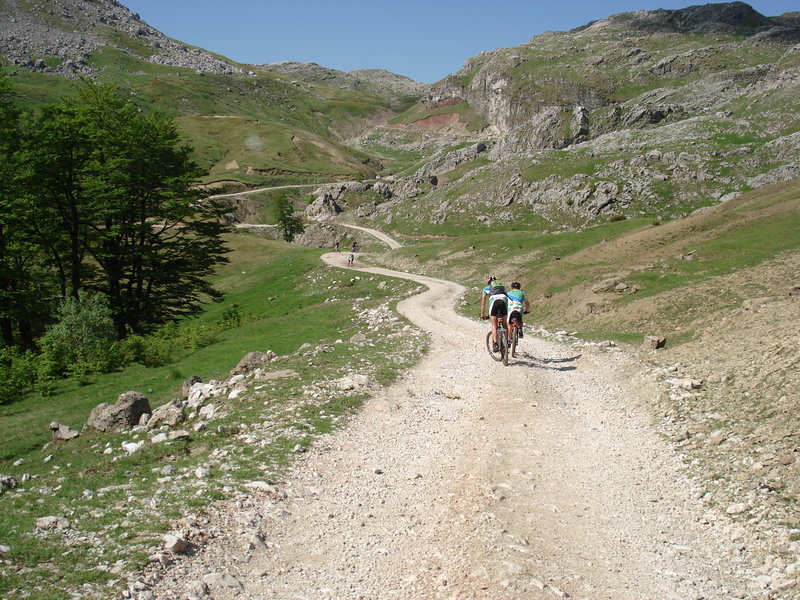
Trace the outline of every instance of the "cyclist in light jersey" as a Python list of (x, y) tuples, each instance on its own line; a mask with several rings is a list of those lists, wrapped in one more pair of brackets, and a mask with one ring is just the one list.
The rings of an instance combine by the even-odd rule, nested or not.
[(480, 318), (483, 319), (489, 318), (491, 321), (492, 331), (493, 351), (498, 353), (499, 349), (497, 341), (498, 317), (503, 324), (507, 329), (508, 299), (504, 285), (493, 277), (489, 277), (486, 286), (482, 292), (481, 301)]
[(511, 315), (514, 310), (518, 312), (520, 325), (519, 332), (519, 337), (523, 338), (522, 316), (523, 312), (530, 312), (530, 304), (525, 293), (521, 290), (521, 286), (519, 282), (513, 282), (511, 287), (513, 288), (507, 292), (508, 302), (508, 314)]

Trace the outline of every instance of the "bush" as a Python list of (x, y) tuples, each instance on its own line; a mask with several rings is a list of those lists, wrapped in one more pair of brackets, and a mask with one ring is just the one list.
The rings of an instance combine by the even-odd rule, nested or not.
[(50, 328), (40, 341), (42, 352), (42, 359), (49, 367), (51, 373), (61, 375), (75, 375), (83, 382), (91, 378), (91, 374), (109, 371), (114, 365), (111, 349), (116, 339), (116, 331), (107, 301), (101, 295), (91, 295), (81, 290), (77, 299), (70, 297), (63, 300), (57, 310), (58, 322)]
[(24, 353), (15, 347), (2, 347), (0, 351), (0, 405), (17, 399), (35, 387), (37, 380), (37, 360), (35, 355), (29, 351)]

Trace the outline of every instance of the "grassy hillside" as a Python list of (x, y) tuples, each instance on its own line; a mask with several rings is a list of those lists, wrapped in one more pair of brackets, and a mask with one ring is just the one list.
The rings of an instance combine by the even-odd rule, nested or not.
[[(249, 75), (201, 73), (185, 68), (154, 64), (110, 46), (98, 48), (89, 59), (90, 65), (99, 69), (98, 81), (112, 83), (144, 109), (156, 109), (174, 117), (187, 142), (196, 147), (198, 161), (211, 172), (208, 182), (223, 178), (257, 184), (274, 183), (276, 174), (286, 182), (301, 183), (311, 178), (318, 180), (361, 177), (372, 173), (381, 166), (365, 154), (342, 145), (337, 140), (370, 122), (392, 114), (394, 98), (302, 84), (292, 85), (285, 77), (266, 71), (256, 71)], [(51, 74), (19, 71), (11, 78), (24, 108), (31, 109), (75, 92), (79, 82)], [(229, 168), (233, 159), (239, 163), (238, 168)]]

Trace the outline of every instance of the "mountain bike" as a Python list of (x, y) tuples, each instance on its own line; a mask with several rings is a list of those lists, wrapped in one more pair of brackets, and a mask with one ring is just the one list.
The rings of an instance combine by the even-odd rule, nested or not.
[(487, 349), (491, 357), (495, 360), (501, 362), (506, 366), (508, 365), (508, 352), (509, 348), (508, 333), (502, 322), (498, 320), (497, 339), (499, 351), (494, 353), (491, 330), (487, 333), (486, 341)]
[[(522, 328), (522, 320), (521, 316), (517, 310), (512, 310), (508, 316), (509, 326), (509, 343), (511, 356), (516, 358), (516, 349)], [(529, 313), (525, 310), (525, 314)]]

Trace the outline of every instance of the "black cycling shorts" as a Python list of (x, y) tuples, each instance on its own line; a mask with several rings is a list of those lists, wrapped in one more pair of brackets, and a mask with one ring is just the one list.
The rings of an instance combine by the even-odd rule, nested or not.
[(494, 301), (490, 308), (490, 316), (507, 316), (508, 312), (507, 304), (502, 301)]

